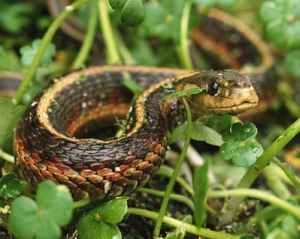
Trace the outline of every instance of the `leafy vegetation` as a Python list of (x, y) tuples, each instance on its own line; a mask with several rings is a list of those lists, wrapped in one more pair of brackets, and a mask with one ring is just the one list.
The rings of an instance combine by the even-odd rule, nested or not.
[[(299, 196), (299, 146), (293, 148), (288, 167), (283, 162), (289, 143), (292, 147), (300, 130), (299, 87), (300, 7), (296, 0), (266, 0), (244, 5), (237, 0), (163, 0), (159, 1), (125, 0), (78, 0), (61, 10), (60, 14), (52, 21), (44, 6), (31, 2), (2, 0), (0, 4), (0, 72), (9, 71), (23, 76), (22, 83), (12, 98), (0, 98), (0, 153), (2, 172), (0, 183), (0, 230), (21, 239), (38, 238), (59, 238), (69, 236), (76, 231), (75, 224), (81, 238), (127, 238), (158, 237), (162, 235), (166, 238), (253, 238), (298, 238), (300, 217)], [(157, 176), (153, 178), (148, 188), (141, 188), (129, 198), (121, 197), (108, 202), (91, 205), (89, 199), (73, 202), (67, 189), (48, 181), (41, 183), (36, 192), (14, 174), (12, 143), (13, 131), (26, 106), (46, 82), (44, 80), (100, 61), (106, 64), (125, 64), (154, 65), (168, 67), (193, 68), (193, 58), (202, 59), (199, 52), (190, 51), (191, 30), (199, 25), (204, 16), (199, 12), (207, 12), (206, 7), (220, 7), (231, 14), (244, 15), (248, 11), (255, 15), (249, 21), (273, 47), (273, 53), (278, 62), (277, 69), (281, 79), (277, 86), (278, 96), (265, 118), (257, 123), (257, 127), (249, 123), (243, 123), (229, 116), (216, 116), (192, 123), (189, 108), (183, 96), (198, 93), (186, 91), (169, 97), (181, 97), (186, 107), (188, 120), (173, 131), (169, 136), (172, 142), (185, 138), (184, 146), (179, 146), (181, 153), (175, 164), (162, 167)], [(58, 31), (65, 18), (76, 12), (86, 30), (80, 42), (66, 36), (69, 32)], [(179, 173), (186, 158), (199, 159), (199, 154), (191, 156), (188, 148), (191, 139), (207, 143), (193, 143), (202, 149), (210, 148), (203, 153), (206, 162), (190, 166), (192, 170), (183, 177)], [(126, 85), (137, 94), (141, 91), (124, 75)], [(101, 38), (101, 50), (97, 45)], [(125, 226), (132, 221), (134, 226)], [(188, 177), (193, 174), (190, 184)], [(204, 126), (203, 121), (209, 122)]]

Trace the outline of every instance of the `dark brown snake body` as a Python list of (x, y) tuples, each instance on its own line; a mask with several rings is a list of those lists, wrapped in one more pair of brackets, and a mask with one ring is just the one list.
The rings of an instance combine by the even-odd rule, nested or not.
[[(158, 170), (163, 161), (168, 144), (167, 130), (179, 121), (183, 121), (182, 104), (179, 99), (168, 100), (163, 103), (159, 101), (163, 96), (178, 90), (200, 87), (206, 89), (202, 93), (187, 97), (190, 106), (194, 117), (208, 113), (223, 113), (238, 114), (257, 105), (258, 99), (248, 77), (243, 74), (227, 71), (219, 71), (197, 72), (184, 70), (150, 67), (126, 66), (105, 66), (83, 69), (54, 80), (47, 88), (31, 105), (20, 121), (15, 131), (14, 143), (16, 163), (20, 173), (31, 185), (36, 186), (45, 179), (49, 179), (58, 184), (64, 184), (68, 186), (75, 200), (90, 197), (95, 200), (106, 200), (117, 196), (129, 194), (138, 187), (144, 185)], [(94, 138), (84, 138), (89, 135), (96, 129), (101, 130), (113, 126), (116, 118), (124, 119), (130, 107), (132, 95), (127, 88), (122, 85), (123, 78), (128, 76), (137, 82), (144, 92), (135, 102), (131, 109), (124, 135), (118, 138), (106, 141)], [(249, 61), (253, 68), (250, 75), (256, 89), (262, 89), (264, 74), (272, 74), (273, 62), (262, 41), (250, 35), (246, 40), (255, 45), (257, 62)], [(212, 34), (202, 31), (202, 36), (196, 29), (193, 38), (198, 47), (198, 39), (213, 42), (211, 38), (216, 38)], [(220, 25), (214, 17), (208, 17), (207, 24)], [(230, 51), (226, 51), (223, 56), (233, 58)], [(239, 32), (239, 37), (244, 40), (244, 33)], [(244, 58), (242, 50), (238, 57)], [(229, 63), (229, 68), (237, 66)]]

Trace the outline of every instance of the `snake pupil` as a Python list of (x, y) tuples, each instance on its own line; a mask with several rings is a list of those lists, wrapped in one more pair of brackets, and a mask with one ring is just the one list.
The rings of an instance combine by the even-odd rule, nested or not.
[(209, 83), (208, 89), (208, 93), (211, 95), (216, 95), (218, 92), (218, 84), (214, 81), (213, 81)]

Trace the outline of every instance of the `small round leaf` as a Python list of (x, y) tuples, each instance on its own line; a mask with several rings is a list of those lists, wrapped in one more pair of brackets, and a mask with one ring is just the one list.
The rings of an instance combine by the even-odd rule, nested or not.
[(249, 166), (255, 163), (257, 157), (258, 157), (262, 154), (263, 150), (262, 146), (258, 143), (251, 140), (255, 137), (257, 133), (257, 129), (253, 124), (249, 123), (242, 124), (240, 123), (236, 123), (232, 125), (231, 129), (229, 129), (223, 134), (222, 138), (225, 143), (221, 145), (220, 150), (222, 157), (226, 160), (232, 159), (233, 163), (237, 166), (241, 166), (244, 167)]
[(122, 9), (125, 5), (128, 0), (109, 0), (109, 2), (110, 6), (114, 9)]
[(131, 26), (135, 26), (139, 24), (143, 21), (145, 13), (144, 12), (144, 8), (142, 0), (128, 0), (123, 9), (121, 15), (121, 21), (124, 25), (129, 27)]
[(96, 208), (89, 211), (86, 215), (79, 219), (78, 224), (78, 230), (79, 234), (83, 239), (87, 239), (91, 238), (98, 239), (114, 238), (115, 239), (122, 238), (121, 233), (118, 228), (115, 224), (121, 221), (126, 213), (127, 207), (127, 202), (126, 204), (127, 197), (121, 197), (123, 198), (118, 198), (101, 205)]

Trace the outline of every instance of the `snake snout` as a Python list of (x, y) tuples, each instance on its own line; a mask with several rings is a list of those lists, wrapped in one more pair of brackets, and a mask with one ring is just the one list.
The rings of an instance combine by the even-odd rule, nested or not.
[(235, 104), (237, 109), (236, 113), (240, 113), (255, 107), (258, 103), (259, 99), (251, 83), (245, 82), (241, 85), (235, 87), (236, 97), (235, 95), (234, 102)]

